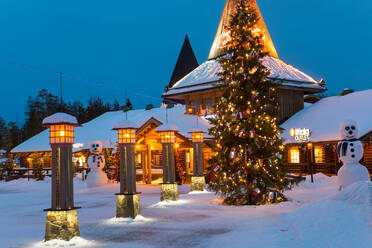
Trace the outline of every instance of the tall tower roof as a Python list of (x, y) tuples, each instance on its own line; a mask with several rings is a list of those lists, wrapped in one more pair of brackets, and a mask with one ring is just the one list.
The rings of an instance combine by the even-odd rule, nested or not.
[[(224, 48), (221, 44), (226, 37), (226, 28), (230, 26), (231, 19), (237, 8), (239, 0), (227, 0), (223, 14), (220, 22), (218, 28), (208, 59), (210, 60), (218, 57), (225, 54), (226, 52)], [(278, 58), (278, 56), (274, 45), (272, 41), (257, 4), (256, 0), (246, 0), (247, 4), (249, 4), (254, 10), (255, 8), (259, 20), (256, 28), (259, 28), (263, 32), (264, 46), (264, 51), (269, 53), (270, 57)]]
[(199, 66), (199, 64), (196, 58), (193, 50), (190, 43), (188, 36), (186, 35), (181, 52), (180, 53), (175, 67), (171, 78), (167, 88), (171, 88), (174, 84), (180, 80)]

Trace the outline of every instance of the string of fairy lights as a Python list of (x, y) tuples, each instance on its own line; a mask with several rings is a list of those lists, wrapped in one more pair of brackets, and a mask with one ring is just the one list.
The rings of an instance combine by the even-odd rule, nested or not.
[(116, 91), (125, 92), (137, 96), (142, 97), (153, 100), (173, 104), (177, 104), (177, 102), (167, 99), (152, 96), (136, 91), (126, 88), (119, 87), (108, 83), (95, 81), (71, 74), (57, 71), (50, 69), (38, 66), (39, 67), (26, 64), (0, 58), (0, 64), (5, 64), (24, 69), (32, 71), (41, 72), (41, 73), (53, 75), (59, 77), (61, 86), (61, 100), (62, 98), (62, 81), (64, 78), (80, 82), (87, 84), (112, 90)]

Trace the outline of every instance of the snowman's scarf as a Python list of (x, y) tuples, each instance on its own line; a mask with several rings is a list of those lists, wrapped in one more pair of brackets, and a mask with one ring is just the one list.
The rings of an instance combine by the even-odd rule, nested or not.
[[(338, 146), (337, 151), (338, 156), (341, 157), (341, 155), (344, 156), (346, 156), (346, 152), (348, 147), (348, 143), (351, 142), (359, 141), (357, 140), (359, 139), (355, 139), (347, 140), (346, 139), (339, 142)], [(342, 155), (341, 152), (341, 148), (342, 150)]]

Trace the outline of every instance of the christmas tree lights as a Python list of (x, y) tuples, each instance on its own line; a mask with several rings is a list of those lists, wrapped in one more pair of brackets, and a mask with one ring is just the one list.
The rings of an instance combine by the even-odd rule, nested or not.
[(210, 161), (212, 167), (210, 189), (224, 197), (224, 204), (241, 205), (255, 205), (283, 201), (284, 197), (281, 193), (287, 183), (285, 179), (286, 172), (280, 165), (284, 147), (279, 136), (281, 131), (277, 124), (278, 105), (276, 91), (277, 86), (272, 80), (268, 79), (269, 72), (262, 64), (262, 59), (269, 54), (264, 52), (263, 41), (264, 33), (257, 29), (258, 18), (255, 10), (247, 5), (244, 0), (240, 2), (228, 28), (231, 39), (225, 46), (227, 54), (218, 60), (223, 69), (219, 75), (224, 83), (224, 93), (216, 107), (217, 117), (211, 121), (214, 126), (209, 132), (217, 139), (216, 154)]

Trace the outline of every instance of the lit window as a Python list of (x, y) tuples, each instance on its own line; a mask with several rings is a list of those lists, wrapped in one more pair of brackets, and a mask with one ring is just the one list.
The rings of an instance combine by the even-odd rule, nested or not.
[(292, 163), (300, 163), (300, 153), (298, 148), (292, 148), (291, 150), (290, 148), (289, 155), (289, 162)]
[(214, 112), (214, 104), (213, 99), (204, 99), (203, 102), (204, 105), (203, 106), (206, 111), (206, 114), (210, 114)]
[(323, 156), (323, 151), (322, 147), (315, 147), (314, 151), (315, 163), (324, 163)]

